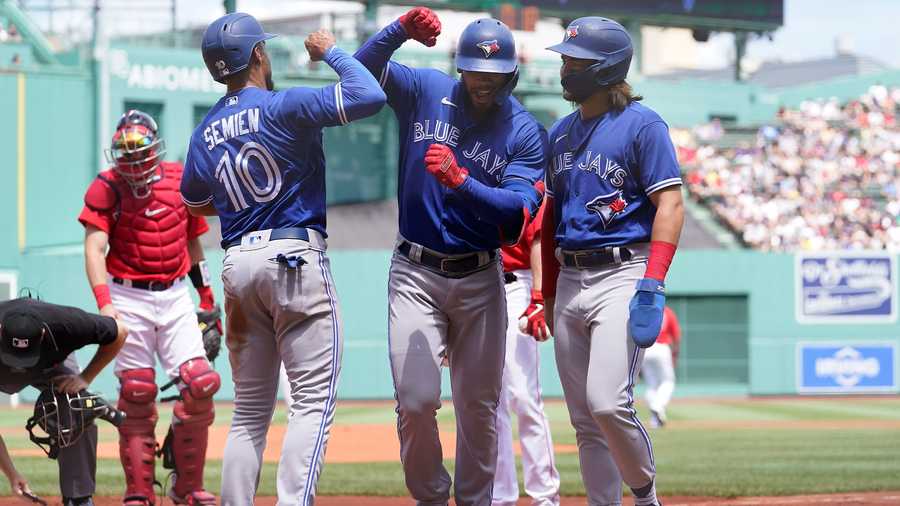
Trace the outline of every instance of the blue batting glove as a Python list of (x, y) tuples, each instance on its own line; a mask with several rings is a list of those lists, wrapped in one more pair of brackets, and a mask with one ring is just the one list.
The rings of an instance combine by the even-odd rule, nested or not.
[(663, 283), (655, 279), (649, 278), (644, 278), (637, 282), (636, 292), (629, 305), (630, 310), (628, 328), (632, 339), (640, 348), (648, 348), (654, 344), (661, 330), (665, 301), (665, 287)]

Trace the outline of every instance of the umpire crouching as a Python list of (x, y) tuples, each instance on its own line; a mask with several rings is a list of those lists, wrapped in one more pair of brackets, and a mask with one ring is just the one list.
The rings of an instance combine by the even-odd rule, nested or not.
[[(77, 308), (57, 305), (29, 298), (21, 298), (0, 303), (0, 391), (10, 394), (17, 393), (29, 385), (44, 391), (52, 385), (59, 391), (74, 395), (86, 389), (99, 372), (114, 358), (124, 343), (128, 330), (123, 323), (112, 318), (87, 313)], [(97, 427), (91, 424), (74, 445), (60, 449), (58, 456), (60, 489), (64, 506), (78, 506), (91, 505), (95, 486)], [(86, 368), (80, 373), (73, 351), (92, 344), (100, 345)], [(13, 484), (13, 493), (20, 496), (28, 487), (23, 479)]]

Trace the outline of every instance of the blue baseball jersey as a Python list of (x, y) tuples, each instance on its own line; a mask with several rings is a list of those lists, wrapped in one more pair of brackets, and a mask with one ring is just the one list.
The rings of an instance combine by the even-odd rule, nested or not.
[(444, 187), (425, 170), (424, 156), (430, 145), (436, 143), (447, 145), (453, 150), (458, 165), (467, 169), (470, 177), (489, 188), (529, 189), (534, 195), (524, 193), (517, 212), (521, 223), (522, 207), (533, 215), (539, 205), (539, 198), (532, 185), (542, 177), (546, 162), (547, 132), (511, 95), (486, 119), (476, 123), (467, 109), (467, 92), (462, 82), (437, 70), (411, 68), (386, 59), (407, 37), (396, 22), (374, 38), (384, 37), (385, 41), (371, 40), (355, 54), (377, 77), (399, 122), (399, 175), (398, 180), (399, 232), (408, 240), (445, 254), (456, 254), (500, 248), (503, 239), (497, 225), (489, 222), (477, 206), (460, 191)]
[(322, 141), (322, 127), (344, 125), (355, 119), (375, 114), (385, 102), (385, 96), (372, 76), (360, 63), (338, 48), (332, 47), (324, 59), (342, 78), (342, 82), (320, 88), (295, 87), (280, 91), (270, 91), (254, 87), (249, 87), (227, 94), (216, 103), (192, 134), (181, 184), (182, 199), (190, 206), (202, 206), (212, 202), (220, 218), (223, 245), (240, 238), (243, 234), (258, 230), (294, 227), (307, 227), (326, 235), (325, 197), (325, 158)]
[(557, 223), (555, 235), (558, 246), (567, 250), (593, 249), (649, 241), (656, 210), (648, 196), (661, 189), (682, 183), (676, 154), (665, 123), (658, 114), (634, 101), (622, 111), (610, 111), (600, 117), (583, 121), (578, 110), (558, 121), (550, 130), (550, 145), (551, 157), (546, 176), (547, 195), (554, 198), (554, 213)]

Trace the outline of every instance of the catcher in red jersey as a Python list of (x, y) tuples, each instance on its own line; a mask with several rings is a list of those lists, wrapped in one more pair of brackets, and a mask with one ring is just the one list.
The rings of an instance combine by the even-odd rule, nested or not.
[(157, 411), (155, 400), (158, 391), (155, 375), (155, 359), (157, 355), (167, 375), (178, 383), (180, 394), (174, 406), (171, 441), (174, 452), (174, 483), (167, 494), (177, 504), (215, 504), (215, 497), (203, 489), (203, 474), (209, 426), (214, 420), (213, 396), (220, 386), (220, 378), (207, 361), (196, 312), (184, 278), (189, 277), (199, 293), (201, 311), (216, 310), (199, 236), (209, 229), (204, 219), (190, 215), (182, 201), (179, 189), (183, 171), (181, 164), (162, 161), (166, 149), (152, 116), (132, 109), (121, 117), (106, 156), (112, 167), (100, 173), (87, 190), (84, 207), (78, 219), (86, 228), (85, 241), (86, 272), (101, 314), (121, 318), (132, 331), (116, 360), (115, 371), (120, 383), (119, 409), (126, 413), (127, 419), (120, 427), (120, 456), (126, 477), (125, 506), (156, 505), (154, 486)]

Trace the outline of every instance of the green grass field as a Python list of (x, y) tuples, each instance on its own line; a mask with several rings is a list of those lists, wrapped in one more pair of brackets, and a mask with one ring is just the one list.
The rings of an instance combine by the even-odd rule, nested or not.
[[(669, 427), (650, 431), (654, 443), (658, 472), (658, 490), (664, 495), (745, 496), (893, 490), (900, 490), (900, 399), (895, 397), (862, 398), (678, 400), (671, 406)], [(399, 463), (336, 464), (327, 462), (319, 484), (320, 495), (406, 495)], [(15, 457), (16, 464), (40, 495), (57, 494), (56, 464), (45, 458)], [(393, 410), (389, 404), (338, 404), (336, 424), (393, 423)], [(0, 410), (0, 429), (10, 449), (32, 448), (23, 426), (29, 410)], [(123, 490), (123, 475), (118, 459), (101, 459), (98, 465), (98, 495), (119, 495)], [(559, 454), (557, 458), (564, 495), (583, 495), (577, 454)], [(547, 409), (557, 444), (576, 444), (563, 403), (550, 402)], [(275, 464), (265, 464), (259, 491), (260, 495), (274, 495)], [(214, 461), (207, 465), (207, 487), (213, 491), (218, 491), (220, 462)], [(438, 417), (443, 429), (453, 430), (453, 412), (447, 402)], [(232, 413), (224, 405), (218, 409), (217, 424), (228, 425)], [(116, 434), (111, 426), (101, 422), (101, 440), (116, 440)], [(158, 433), (168, 424), (168, 406), (162, 410)], [(284, 424), (286, 420), (281, 404), (274, 423)], [(157, 477), (165, 477), (160, 466)]]

